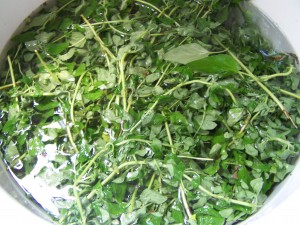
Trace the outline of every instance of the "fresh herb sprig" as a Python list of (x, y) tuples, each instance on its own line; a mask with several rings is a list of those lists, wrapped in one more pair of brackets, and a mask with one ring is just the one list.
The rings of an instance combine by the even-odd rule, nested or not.
[[(13, 38), (17, 45), (9, 51), (7, 71), (2, 72), (0, 102), (1, 108), (0, 143), (5, 161), (19, 179), (30, 175), (59, 190), (69, 189), (69, 198), (52, 198), (59, 211), (59, 215), (53, 215), (53, 219), (60, 224), (210, 224), (220, 225), (244, 220), (257, 211), (276, 185), (291, 172), (299, 151), (297, 136), (299, 123), (299, 75), (294, 64), (294, 57), (288, 54), (274, 52), (247, 19), (243, 25), (232, 21), (232, 12), (240, 1), (220, 1), (147, 0), (119, 1), (94, 0), (80, 1), (58, 0), (54, 7), (41, 11), (39, 15), (28, 19), (23, 32)], [(37, 170), (40, 157), (45, 158), (47, 163)]]

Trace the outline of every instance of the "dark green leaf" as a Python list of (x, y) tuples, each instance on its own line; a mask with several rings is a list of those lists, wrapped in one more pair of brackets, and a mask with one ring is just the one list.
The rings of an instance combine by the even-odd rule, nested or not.
[(69, 44), (65, 42), (63, 43), (58, 43), (56, 44), (50, 43), (46, 45), (46, 50), (49, 54), (54, 55), (58, 55), (67, 49), (69, 45)]
[(190, 62), (186, 65), (188, 66), (195, 71), (201, 72), (209, 74), (233, 73), (234, 73), (238, 72), (240, 68), (237, 62), (229, 55), (224, 54), (220, 54), (218, 55), (214, 55), (195, 61)]
[(170, 50), (163, 55), (163, 58), (168, 61), (175, 63), (187, 64), (194, 61), (199, 60), (208, 56), (209, 55), (209, 51), (208, 51), (200, 45), (196, 43), (190, 43), (192, 44), (187, 44), (179, 46)]
[(160, 204), (164, 203), (167, 199), (167, 197), (162, 195), (162, 194), (151, 189), (146, 189), (141, 193), (140, 197), (141, 201), (146, 204), (149, 203)]

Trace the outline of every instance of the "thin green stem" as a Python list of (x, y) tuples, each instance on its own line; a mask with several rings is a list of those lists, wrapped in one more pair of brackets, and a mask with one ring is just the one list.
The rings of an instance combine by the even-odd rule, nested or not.
[[(114, 31), (122, 35), (126, 35), (128, 34), (119, 30), (113, 26), (112, 27), (111, 23), (107, 23), (110, 28)], [(104, 17), (106, 21), (108, 21), (107, 16), (106, 17), (107, 13), (107, 9), (105, 9)]]
[[(90, 23), (91, 26), (103, 25), (107, 24), (122, 23), (133, 22), (130, 20), (118, 20), (108, 21), (109, 20), (101, 22)], [(81, 25), (84, 27), (89, 27), (89, 25), (85, 24)]]
[[(171, 134), (169, 127), (169, 126), (168, 122), (165, 122), (165, 127), (167, 134), (170, 145), (173, 146), (173, 142)], [(175, 152), (176, 154), (175, 149), (171, 148), (172, 153), (175, 154)], [(162, 115), (165, 116), (165, 115), (162, 111)]]
[(127, 105), (126, 88), (126, 82), (124, 70), (125, 66), (125, 59), (127, 55), (126, 52), (122, 57), (119, 63), (120, 80), (121, 82), (122, 88), (121, 93), (123, 101), (123, 109), (125, 113), (127, 110)]
[[(81, 14), (81, 16), (84, 21), (88, 26), (94, 35), (96, 41), (99, 43), (100, 47), (104, 53), (107, 53), (104, 55), (108, 55), (111, 59), (116, 59), (116, 58), (112, 52), (106, 47), (104, 43), (96, 32), (92, 25), (90, 23), (83, 14), (82, 16)], [(109, 57), (105, 57), (107, 58), (107, 63), (110, 64), (110, 62), (108, 58)]]
[(80, 199), (79, 195), (77, 191), (76, 186), (73, 186), (73, 194), (74, 192), (75, 201), (76, 203), (81, 217), (82, 225), (85, 225), (86, 224), (86, 220), (85, 213), (84, 213), (82, 205)]
[(140, 3), (144, 5), (146, 5), (152, 8), (156, 11), (163, 15), (167, 18), (172, 20), (175, 21), (176, 26), (180, 26), (180, 24), (173, 19), (168, 15), (166, 14), (161, 10), (152, 4), (148, 2), (141, 0), (135, 0), (135, 1)]
[[(166, 96), (170, 94), (181, 87), (197, 83), (200, 84), (202, 84), (210, 86), (212, 85), (212, 83), (200, 80), (192, 80), (180, 84), (174, 87), (168, 91), (163, 94), (163, 96)], [(143, 114), (141, 118), (130, 130), (130, 132), (133, 132), (142, 122), (152, 111), (156, 106), (158, 104), (159, 100), (156, 100), (148, 110)]]
[(117, 146), (121, 146), (127, 143), (132, 142), (140, 142), (145, 143), (150, 146), (151, 146), (151, 142), (147, 140), (141, 139), (126, 139), (128, 140), (124, 140), (114, 145)]
[(148, 187), (148, 189), (151, 189), (154, 182), (155, 177), (156, 175), (157, 174), (153, 173), (150, 181)]
[(179, 189), (180, 189), (181, 197), (184, 207), (185, 210), (188, 216), (189, 220), (192, 219), (194, 219), (189, 207), (188, 203), (185, 193), (184, 189), (185, 190), (183, 183), (181, 182)]
[(203, 84), (209, 86), (213, 85), (212, 84), (212, 83), (206, 81), (200, 80), (190, 80), (192, 81), (188, 81), (180, 84), (171, 89), (162, 95), (166, 96), (170, 94), (176, 90), (184, 86), (185, 86), (198, 83), (199, 84)]
[(76, 99), (81, 83), (83, 78), (86, 73), (85, 71), (84, 73), (82, 73), (78, 80), (77, 84), (76, 85), (75, 92), (74, 92), (70, 107), (70, 115), (72, 123), (75, 124), (74, 111), (74, 107)]
[(225, 89), (227, 93), (228, 93), (235, 105), (237, 105), (237, 101), (235, 97), (232, 92), (228, 89), (227, 88)]
[(66, 129), (69, 140), (76, 153), (78, 153), (78, 149), (74, 141), (70, 128), (68, 124), (66, 124)]
[(167, 73), (168, 70), (171, 65), (171, 63), (169, 63), (166, 68), (163, 72), (156, 84), (155, 86), (158, 86), (163, 79)]
[(36, 49), (35, 52), (39, 60), (46, 70), (55, 81), (59, 83), (59, 80), (57, 76), (53, 73), (52, 72), (45, 62), (42, 58), (38, 51)]
[[(221, 199), (231, 203), (248, 207), (255, 208), (260, 207), (256, 204), (254, 204), (238, 200), (233, 199), (220, 195), (215, 194), (209, 191), (202, 186), (200, 185), (197, 187), (205, 194), (212, 197), (217, 199)], [(182, 175), (188, 180), (191, 182), (194, 180), (188, 176), (186, 174)]]
[(107, 146), (105, 146), (104, 149), (103, 149), (100, 151), (92, 158), (84, 169), (74, 182), (75, 187), (76, 186), (87, 172), (90, 169), (97, 159), (98, 158), (107, 151)]
[(10, 75), (11, 73), (12, 84), (15, 89), (16, 85), (15, 77), (14, 73), (12, 63), (10, 56), (8, 56), (7, 59), (8, 59), (9, 67)]
[(118, 172), (119, 171), (124, 168), (130, 166), (144, 165), (147, 163), (144, 161), (132, 161), (130, 162), (126, 162), (117, 167), (106, 179), (101, 182), (102, 187), (103, 186), (107, 184)]
[(291, 65), (288, 70), (287, 72), (280, 73), (276, 73), (274, 74), (261, 76), (260, 79), (263, 81), (267, 81), (274, 78), (288, 76), (292, 74), (294, 67)]
[[(7, 57), (9, 65), (9, 69), (11, 76), (12, 82), (14, 89), (16, 86), (16, 84), (14, 72), (11, 59), (10, 56)], [(15, 97), (18, 114), (20, 112), (20, 108), (18, 103), (19, 101), (18, 97)]]
[[(226, 51), (231, 55), (231, 56), (241, 67), (246, 73), (246, 75), (250, 77), (268, 94), (279, 107), (285, 115), (292, 123), (297, 129), (297, 126), (292, 119), (282, 103), (280, 101), (264, 84), (260, 81), (258, 77), (253, 74), (237, 57), (234, 53), (229, 50)], [(225, 49), (227, 49), (220, 41), (217, 37), (214, 36), (214, 38), (218, 43), (221, 46)]]
[(300, 95), (299, 95), (295, 93), (290, 92), (282, 89), (279, 89), (280, 93), (281, 91), (282, 93), (290, 96), (300, 100)]
[(137, 194), (138, 188), (136, 188), (133, 193), (131, 198), (130, 203), (129, 211), (127, 212), (132, 213), (134, 209), (136, 196)]
[(214, 159), (210, 158), (206, 158), (196, 157), (185, 155), (178, 155), (178, 158), (189, 159), (191, 159), (201, 161), (214, 161)]

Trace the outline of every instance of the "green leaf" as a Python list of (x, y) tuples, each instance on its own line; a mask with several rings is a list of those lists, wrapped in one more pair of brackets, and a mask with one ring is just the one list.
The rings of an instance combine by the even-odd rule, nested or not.
[(126, 211), (126, 205), (113, 203), (107, 202), (107, 209), (110, 215), (116, 217), (120, 216), (120, 215)]
[(258, 151), (253, 145), (249, 144), (248, 143), (245, 147), (246, 153), (254, 157), (256, 157), (258, 155)]
[(70, 44), (74, 47), (83, 48), (85, 46), (86, 40), (85, 35), (79, 32), (74, 32), (71, 34), (70, 41), (69, 39)]
[(34, 27), (44, 26), (46, 23), (52, 20), (56, 17), (56, 12), (50, 12), (52, 13), (47, 13), (38, 15), (33, 18), (28, 25), (25, 26), (25, 30), (27, 30)]
[(219, 214), (224, 218), (229, 218), (232, 214), (234, 211), (232, 208), (226, 208), (228, 209), (224, 209), (220, 211), (219, 210)]
[(194, 120), (196, 120), (196, 123), (200, 126), (201, 130), (212, 130), (216, 128), (218, 124), (215, 121), (217, 120), (215, 116), (213, 115), (209, 115), (210, 114), (206, 115), (196, 116), (195, 115)]
[(20, 156), (19, 153), (19, 152), (16, 145), (11, 141), (10, 141), (8, 146), (6, 148), (4, 152), (4, 157), (6, 161), (10, 164), (14, 164), (12, 163)]
[(245, 112), (243, 108), (232, 108), (234, 109), (230, 109), (228, 112), (227, 124), (231, 127), (232, 126), (238, 122), (243, 118), (244, 114), (244, 112)]
[(214, 163), (210, 163), (210, 165), (205, 168), (204, 171), (206, 173), (211, 176), (215, 174), (219, 171), (220, 167), (220, 160), (215, 161)]
[(2, 129), (2, 132), (6, 133), (6, 132), (10, 133), (14, 131), (15, 131), (16, 128), (17, 118), (15, 117), (7, 121), (4, 125)]
[(62, 55), (59, 55), (58, 58), (63, 61), (66, 61), (70, 59), (74, 56), (75, 52), (75, 49), (73, 48), (71, 48), (68, 52)]
[(257, 178), (251, 181), (250, 184), (254, 191), (254, 192), (258, 194), (258, 192), (259, 194), (264, 184), (263, 178), (259, 177), (260, 178)]
[(46, 111), (50, 109), (52, 109), (58, 107), (59, 103), (54, 101), (49, 101), (51, 102), (41, 103), (39, 104), (34, 107), (40, 111)]
[(176, 124), (187, 125), (188, 123), (188, 122), (185, 116), (179, 112), (177, 110), (175, 113), (174, 111), (171, 115), (170, 113), (170, 120), (172, 124)]
[(144, 204), (150, 203), (159, 204), (165, 203), (163, 202), (167, 201), (167, 197), (165, 196), (164, 196), (158, 192), (151, 189), (146, 189), (140, 194), (140, 198), (141, 200)]
[(225, 221), (225, 219), (221, 217), (207, 216), (197, 216), (197, 220), (198, 224), (205, 225), (223, 225)]
[(96, 90), (85, 94), (83, 94), (83, 97), (89, 100), (95, 101), (93, 100), (99, 100), (103, 94), (103, 91), (101, 90)]
[(240, 69), (239, 64), (229, 55), (224, 54), (220, 54), (218, 55), (214, 55), (198, 60), (190, 62), (186, 65), (195, 71), (201, 72), (209, 74), (213, 74), (232, 73), (237, 73)]
[(146, 83), (152, 83), (156, 81), (160, 78), (160, 73), (152, 73), (154, 74), (147, 75), (146, 79)]
[(55, 38), (55, 32), (48, 32), (50, 33), (46, 32), (43, 32), (39, 33), (39, 34), (35, 36), (36, 40), (37, 40), (45, 44), (49, 42), (54, 36)]
[(162, 216), (163, 215), (157, 216), (153, 214), (148, 214), (148, 215), (142, 218), (140, 222), (141, 225), (160, 225), (162, 222)]
[(35, 32), (31, 31), (23, 33), (17, 35), (12, 38), (12, 42), (13, 41), (17, 43), (24, 43), (30, 41), (32, 41), (33, 40), (35, 36)]
[(77, 77), (82, 75), (86, 70), (86, 65), (82, 63), (82, 65), (81, 63), (75, 71), (74, 76)]
[(179, 46), (170, 50), (163, 55), (163, 59), (167, 61), (169, 61), (175, 63), (187, 64), (194, 61), (202, 59), (208, 56), (209, 56), (210, 53), (205, 48), (200, 45), (196, 43), (190, 43), (192, 44), (187, 44)]
[(51, 55), (56, 55), (54, 56), (58, 55), (68, 48), (69, 44), (65, 42), (63, 43), (50, 43), (46, 45), (46, 51)]

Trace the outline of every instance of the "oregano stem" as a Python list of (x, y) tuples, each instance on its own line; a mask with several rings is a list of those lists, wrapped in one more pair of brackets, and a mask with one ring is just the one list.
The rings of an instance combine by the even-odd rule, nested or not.
[(79, 195), (77, 191), (76, 186), (73, 186), (73, 191), (75, 199), (76, 205), (77, 203), (78, 210), (80, 214), (82, 225), (86, 225), (86, 218), (84, 214), (82, 205), (80, 199)]
[(294, 67), (292, 66), (290, 66), (287, 72), (280, 73), (276, 73), (274, 74), (261, 76), (260, 79), (263, 81), (267, 81), (274, 78), (279, 77), (287, 76), (291, 75), (291, 74), (293, 71)]
[[(246, 207), (257, 208), (258, 206), (258, 205), (242, 201), (233, 199), (220, 195), (215, 194), (209, 191), (202, 186), (200, 185), (197, 187), (204, 193), (212, 197), (217, 199), (221, 199), (229, 202), (234, 204), (246, 206)], [(182, 175), (188, 180), (192, 182), (194, 180), (188, 176), (186, 174)]]
[(84, 73), (82, 73), (77, 82), (75, 90), (73, 96), (70, 107), (70, 115), (72, 123), (75, 124), (74, 111), (74, 107), (76, 99), (81, 83), (83, 78), (86, 73), (85, 71)]
[(152, 4), (148, 2), (141, 0), (135, 0), (135, 1), (140, 3), (144, 5), (146, 5), (152, 8), (156, 11), (163, 15), (167, 18), (173, 20), (175, 22), (176, 26), (180, 26), (180, 24), (173, 19), (168, 15), (166, 14), (161, 10)]
[[(244, 63), (239, 60), (234, 53), (229, 50), (227, 50), (227, 51), (232, 58), (237, 62), (246, 73), (246, 75), (250, 77), (266, 92), (280, 108), (287, 118), (291, 121), (293, 125), (297, 128), (297, 125), (296, 125), (287, 111), (284, 106), (278, 98), (262, 83), (257, 76), (254, 75), (244, 64)], [(227, 49), (220, 41), (217, 37), (214, 36), (214, 38), (217, 42), (220, 45), (225, 49)]]
[[(92, 25), (90, 23), (83, 14), (82, 16), (81, 14), (81, 16), (84, 21), (88, 26), (92, 32), (95, 38), (95, 39), (99, 44), (102, 50), (112, 59), (116, 59), (116, 58), (112, 52), (106, 47), (104, 43), (96, 32)], [(109, 60), (107, 57), (107, 61), (109, 65)]]
[[(181, 87), (186, 86), (192, 84), (199, 83), (197, 84), (202, 84), (210, 86), (213, 84), (211, 83), (206, 81), (200, 80), (192, 80), (190, 81), (186, 81), (188, 82), (181, 83), (163, 94), (162, 96), (166, 96), (170, 94), (174, 91), (180, 88)], [(145, 118), (145, 117), (149, 115), (154, 108), (155, 108), (159, 101), (160, 100), (156, 100), (147, 111), (143, 114), (141, 118), (130, 130), (130, 132), (133, 132), (142, 122)]]
[(102, 187), (103, 186), (107, 184), (118, 172), (120, 170), (126, 167), (130, 166), (143, 165), (147, 163), (144, 161), (132, 161), (130, 162), (126, 162), (117, 167), (112, 173), (111, 171), (111, 173), (106, 179), (101, 182)]
[(35, 49), (35, 54), (36, 54), (39, 60), (46, 70), (50, 75), (56, 82), (59, 82), (59, 80), (57, 76), (53, 73), (52, 72), (45, 62), (42, 58), (38, 51), (36, 50)]

